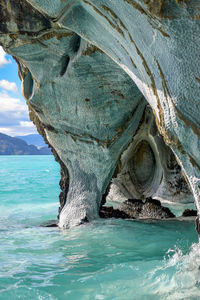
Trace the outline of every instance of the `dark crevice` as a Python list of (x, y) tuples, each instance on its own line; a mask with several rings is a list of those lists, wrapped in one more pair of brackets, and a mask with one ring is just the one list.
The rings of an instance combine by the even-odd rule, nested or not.
[(106, 205), (106, 199), (109, 193), (111, 182), (110, 183), (107, 188), (105, 192), (102, 196), (101, 204), (100, 207), (100, 211), (102, 207), (105, 203)]
[(56, 133), (58, 133), (57, 129), (54, 128), (56, 127), (54, 127), (49, 124), (43, 124), (43, 127), (49, 131)]
[(61, 67), (60, 76), (62, 77), (66, 72), (70, 59), (71, 58), (67, 55), (63, 55), (63, 57), (61, 59)]
[(200, 218), (198, 215), (196, 218), (196, 230), (200, 238)]
[(59, 196), (60, 206), (58, 210), (58, 219), (60, 214), (60, 213), (64, 206), (66, 202), (68, 192), (69, 188), (69, 174), (67, 168), (60, 158), (56, 152), (55, 151), (55, 155), (53, 152), (56, 161), (60, 164), (60, 172), (61, 178), (59, 182), (60, 187), (61, 191)]
[(73, 43), (72, 48), (74, 53), (77, 53), (80, 48), (81, 41), (81, 37), (76, 34), (75, 35), (72, 41)]

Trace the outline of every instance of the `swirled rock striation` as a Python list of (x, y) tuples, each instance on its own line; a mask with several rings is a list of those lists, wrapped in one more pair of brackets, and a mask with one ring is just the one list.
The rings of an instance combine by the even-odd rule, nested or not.
[(59, 227), (73, 226), (98, 217), (100, 207), (105, 200), (111, 182), (110, 197), (121, 195), (125, 199), (132, 198), (143, 199), (150, 197), (176, 202), (190, 203), (194, 199), (199, 217), (200, 211), (200, 128), (199, 109), (200, 69), (199, 65), (200, 35), (200, 2), (195, 0), (182, 1), (168, 0), (46, 0), (1, 0), (0, 5), (0, 45), (17, 60), (19, 67), (19, 75), (22, 81), (22, 91), (30, 111), (30, 117), (36, 125), (39, 131), (54, 150), (56, 158), (61, 164), (61, 204), (59, 212)]

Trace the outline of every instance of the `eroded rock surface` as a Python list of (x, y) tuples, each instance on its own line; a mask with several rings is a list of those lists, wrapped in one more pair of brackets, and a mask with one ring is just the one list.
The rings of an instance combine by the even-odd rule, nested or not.
[(119, 206), (119, 210), (127, 214), (130, 218), (143, 219), (159, 219), (174, 218), (175, 216), (170, 210), (170, 209), (161, 205), (160, 201), (152, 199), (153, 198), (147, 198), (145, 202), (143, 202), (140, 200), (133, 199), (129, 199), (124, 202)]
[[(159, 200), (155, 200), (149, 197), (143, 202), (142, 200), (134, 199), (129, 199), (120, 204), (119, 207), (115, 208), (107, 206), (102, 206), (100, 210), (100, 217), (103, 218), (111, 218), (132, 219), (154, 219), (158, 220), (163, 219), (175, 218), (175, 216), (171, 211), (169, 208), (162, 206), (160, 201)], [(196, 216), (195, 211), (189, 209), (183, 213), (183, 217), (190, 216)]]
[(118, 164), (119, 168), (117, 176), (113, 178), (110, 190), (108, 196), (109, 200), (120, 202), (127, 200), (128, 198), (135, 199), (144, 199), (151, 197), (158, 199), (162, 201), (177, 203), (188, 203), (193, 202), (193, 198), (174, 155), (170, 148), (166, 146), (156, 127), (154, 115), (150, 107), (148, 105), (145, 110), (137, 131), (128, 147), (122, 154)]
[(114, 174), (113, 187), (127, 199), (136, 195), (142, 198), (153, 196), (175, 201), (190, 202), (191, 197), (182, 175), (182, 172), (192, 192), (199, 215), (200, 213), (200, 138), (199, 99), (200, 79), (199, 56), (200, 50), (200, 2), (195, 0), (185, 1), (164, 0), (160, 1), (123, 0), (3, 0), (0, 3), (0, 42), (6, 51), (15, 57), (19, 65), (19, 74), (22, 81), (22, 89), (30, 110), (30, 116), (37, 126), (39, 131), (53, 148), (57, 159), (61, 165), (61, 204), (59, 218), (59, 227), (66, 227), (76, 225), (98, 216), (101, 200)]

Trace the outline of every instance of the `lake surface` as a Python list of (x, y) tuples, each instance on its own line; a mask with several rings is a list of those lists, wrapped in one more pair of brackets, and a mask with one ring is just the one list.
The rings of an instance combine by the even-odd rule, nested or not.
[(93, 223), (63, 231), (56, 228), (46, 228), (39, 225), (48, 220), (56, 219), (58, 207), (59, 184), (59, 167), (52, 156), (0, 156), (0, 299), (6, 300), (15, 299), (70, 299), (76, 300), (113, 299), (125, 300), (150, 299), (200, 299), (200, 249), (193, 221), (132, 221), (109, 219), (111, 220), (97, 220)]

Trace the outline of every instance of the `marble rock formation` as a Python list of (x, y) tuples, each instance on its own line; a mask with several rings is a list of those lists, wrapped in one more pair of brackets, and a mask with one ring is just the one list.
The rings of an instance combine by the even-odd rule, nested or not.
[(73, 226), (97, 217), (102, 203), (107, 195), (110, 182), (113, 177), (110, 195), (121, 193), (125, 199), (136, 197), (140, 200), (150, 196), (172, 201), (192, 202), (192, 198), (184, 179), (184, 177), (193, 195), (199, 217), (200, 213), (200, 128), (199, 109), (200, 71), (199, 65), (200, 41), (200, 2), (195, 0), (27, 0), (0, 0), (0, 43), (6, 52), (10, 53), (18, 63), (23, 93), (30, 111), (30, 117), (36, 125), (39, 132), (52, 147), (55, 156), (61, 166), (61, 184), (62, 192), (60, 196), (59, 227)]
[(150, 107), (147, 105), (137, 131), (128, 147), (122, 154), (118, 163), (118, 168), (116, 176), (113, 178), (108, 195), (108, 199), (117, 202), (125, 201), (128, 199), (144, 199), (151, 197), (158, 199), (164, 202), (181, 203), (187, 204), (193, 200), (190, 192), (182, 174), (180, 166), (178, 164), (172, 151), (164, 142), (157, 129), (154, 116)]

